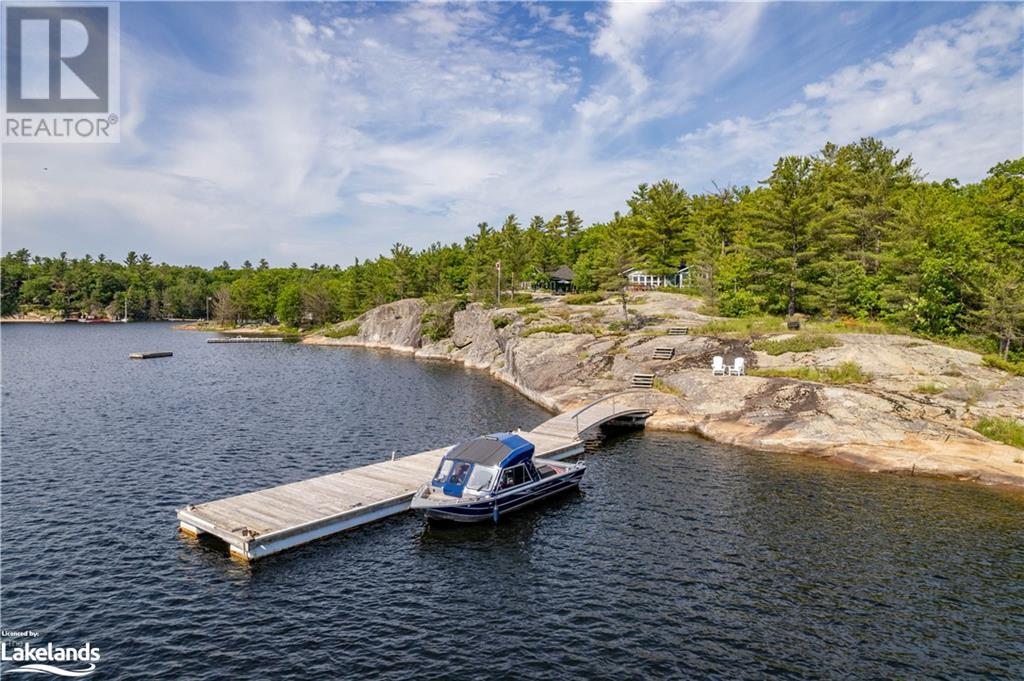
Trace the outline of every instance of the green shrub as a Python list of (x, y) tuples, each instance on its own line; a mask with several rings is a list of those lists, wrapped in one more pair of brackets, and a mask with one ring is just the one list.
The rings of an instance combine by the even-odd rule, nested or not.
[(522, 314), (526, 315), (535, 314), (541, 311), (541, 306), (536, 304), (531, 304), (520, 307), (518, 311)]
[(749, 370), (750, 375), (765, 377), (782, 377), (815, 382), (840, 385), (858, 383), (865, 383), (870, 381), (872, 377), (870, 373), (865, 372), (854, 362), (844, 362), (837, 367), (833, 367), (819, 369), (814, 367), (799, 367), (780, 369), (756, 368)]
[(838, 346), (839, 342), (830, 336), (819, 334), (799, 334), (785, 339), (765, 339), (756, 341), (751, 345), (754, 350), (765, 352), (770, 355), (775, 356), (788, 352), (807, 352), (820, 349)]
[(458, 299), (439, 301), (431, 304), (422, 315), (420, 320), (422, 336), (434, 342), (450, 337), (454, 324), (454, 313), (466, 308), (466, 301)]
[(983, 356), (983, 363), (988, 366), (1006, 371), (1017, 376), (1024, 376), (1024, 362), (1015, 362), (1010, 360), (1004, 359), (998, 355), (994, 354), (988, 354)]
[(566, 323), (564, 324), (551, 324), (534, 327), (526, 330), (521, 334), (524, 337), (540, 333), (552, 333), (556, 334), (573, 333), (573, 329), (572, 325)]
[(660, 378), (655, 378), (653, 386), (658, 391), (678, 397), (685, 397), (685, 393), (680, 389), (669, 384)]
[(784, 328), (782, 318), (767, 317), (749, 317), (715, 320), (704, 325), (696, 328), (691, 331), (694, 335), (737, 335), (750, 338), (752, 335), (777, 332)]
[(331, 338), (342, 338), (356, 336), (359, 332), (359, 324), (352, 323), (344, 326), (337, 327), (327, 330), (322, 333), (323, 336)]
[(872, 380), (872, 375), (864, 370), (855, 362), (850, 361), (841, 363), (838, 367), (832, 368), (827, 368), (825, 372), (828, 378), (828, 382), (836, 384), (861, 383), (865, 383)]
[(743, 317), (756, 314), (762, 309), (763, 299), (746, 289), (724, 291), (719, 299), (718, 312), (726, 317)]
[(512, 323), (513, 320), (511, 318), (502, 316), (503, 317), (496, 317), (492, 319), (493, 328), (497, 330), (505, 327)]
[(588, 334), (596, 336), (600, 336), (603, 335), (603, 330), (601, 326), (594, 324), (579, 324), (574, 328), (574, 333), (581, 334)]
[(884, 322), (863, 320), (854, 318), (844, 318), (836, 321), (809, 321), (804, 323), (804, 328), (810, 331), (826, 333), (839, 333), (878, 334), (899, 333), (910, 334), (905, 330), (901, 330)]
[(428, 311), (423, 314), (421, 318), (421, 332), (423, 336), (434, 342), (450, 337), (452, 324), (451, 319), (433, 312)]
[(974, 426), (974, 430), (991, 439), (1016, 447), (1024, 449), (1024, 423), (1010, 419), (995, 417), (986, 417), (979, 420)]
[(510, 297), (508, 297), (503, 294), (500, 303), (497, 307), (503, 308), (510, 307), (515, 307), (530, 304), (533, 299), (532, 294), (520, 292), (514, 294)]
[(929, 382), (929, 383), (918, 384), (914, 390), (915, 392), (923, 394), (934, 395), (942, 393), (946, 390), (946, 387), (939, 384)]
[(604, 298), (603, 294), (596, 292), (591, 292), (587, 293), (580, 293), (567, 295), (562, 299), (564, 303), (571, 305), (580, 305), (595, 304), (601, 302)]

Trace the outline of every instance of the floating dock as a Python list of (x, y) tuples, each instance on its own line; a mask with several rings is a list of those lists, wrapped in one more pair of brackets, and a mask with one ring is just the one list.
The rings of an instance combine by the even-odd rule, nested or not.
[[(254, 560), (408, 510), (413, 495), (420, 486), (430, 480), (448, 446), (382, 462), (206, 503), (191, 504), (177, 511), (180, 531), (193, 536), (213, 535), (226, 543), (232, 555), (245, 560)], [(583, 450), (582, 436), (587, 430), (608, 422), (641, 425), (652, 412), (647, 406), (650, 391), (628, 391), (608, 396), (579, 409), (556, 416), (531, 431), (515, 431), (535, 446), (535, 457), (559, 459), (581, 454)]]
[(213, 338), (207, 339), (207, 343), (261, 343), (284, 342), (288, 339), (281, 337), (256, 337), (234, 336), (236, 337), (222, 338)]
[(168, 357), (172, 357), (174, 353), (167, 351), (160, 351), (156, 352), (140, 352), (130, 353), (129, 358), (132, 359), (148, 359)]

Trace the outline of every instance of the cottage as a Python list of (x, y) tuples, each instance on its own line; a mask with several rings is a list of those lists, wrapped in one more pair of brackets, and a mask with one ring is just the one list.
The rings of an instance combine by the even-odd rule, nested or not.
[(653, 289), (665, 287), (679, 287), (684, 285), (689, 277), (689, 269), (685, 264), (681, 264), (677, 271), (673, 274), (663, 275), (653, 275), (637, 268), (632, 268), (628, 269), (623, 273), (627, 280), (630, 287), (637, 289)]
[(563, 265), (553, 271), (545, 273), (544, 278), (543, 287), (557, 293), (568, 293), (575, 290), (574, 279), (575, 281), (575, 274), (571, 268)]

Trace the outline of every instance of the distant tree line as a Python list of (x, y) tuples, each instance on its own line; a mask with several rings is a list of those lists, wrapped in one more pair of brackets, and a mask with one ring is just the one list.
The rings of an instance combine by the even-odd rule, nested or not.
[(103, 257), (34, 257), (24, 250), (6, 254), (2, 263), (2, 306), (5, 316), (30, 307), (117, 315), (127, 301), (130, 318), (204, 317), (208, 301), (213, 316), (222, 321), (264, 320), (308, 327), (351, 318), (374, 306), (405, 297), (495, 299), (497, 260), (502, 262), (503, 288), (508, 290), (566, 264), (574, 269), (579, 290), (622, 290), (624, 269), (634, 265), (651, 274), (674, 274), (683, 262), (690, 266), (689, 288), (704, 297), (709, 311), (729, 316), (799, 313), (826, 318), (877, 319), (930, 336), (986, 335), (1003, 355), (1021, 353), (1024, 334), (1024, 158), (999, 163), (977, 184), (925, 181), (910, 158), (870, 137), (845, 146), (827, 145), (815, 155), (782, 157), (758, 187), (726, 187), (693, 196), (669, 179), (639, 186), (611, 220), (586, 227), (573, 210), (548, 218), (536, 215), (525, 224), (512, 214), (498, 228), (482, 222), (461, 244), (433, 244), (418, 252), (398, 242), (387, 255), (349, 265), (271, 268), (265, 260), (233, 269), (226, 263), (212, 269), (154, 264), (148, 255), (131, 253), (120, 263)]

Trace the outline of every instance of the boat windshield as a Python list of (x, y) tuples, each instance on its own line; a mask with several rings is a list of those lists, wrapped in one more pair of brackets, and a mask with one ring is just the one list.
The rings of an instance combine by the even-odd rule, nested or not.
[(476, 491), (485, 491), (489, 489), (496, 472), (494, 468), (485, 467), (478, 464), (474, 467), (465, 486), (466, 489)]
[(440, 486), (451, 485), (464, 488), (468, 490), (480, 492), (489, 490), (497, 472), (495, 468), (488, 467), (463, 461), (446, 459), (441, 462), (432, 481), (433, 486)]
[(433, 485), (443, 485), (447, 479), (452, 467), (452, 460), (445, 459), (441, 462), (437, 471), (433, 479)]

